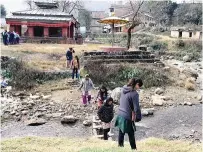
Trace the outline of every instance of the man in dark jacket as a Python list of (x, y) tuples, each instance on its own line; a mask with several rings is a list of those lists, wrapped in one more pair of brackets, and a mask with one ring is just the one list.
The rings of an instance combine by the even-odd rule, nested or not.
[(73, 53), (75, 53), (75, 50), (74, 52), (73, 48), (70, 47), (68, 51), (66, 53), (67, 63), (67, 67), (69, 67), (70, 69), (72, 58), (73, 60)]
[(124, 143), (124, 137), (125, 133), (127, 133), (129, 137), (129, 141), (132, 149), (137, 149), (136, 146), (134, 134), (135, 129), (136, 130), (135, 126), (134, 121), (140, 121), (141, 119), (141, 112), (139, 104), (139, 96), (136, 90), (140, 88), (143, 84), (141, 79), (136, 79), (132, 78), (134, 79), (129, 80), (129, 83), (123, 87), (121, 94), (120, 101), (120, 105), (118, 111), (118, 116), (116, 120), (115, 126), (119, 128), (119, 140), (118, 138), (119, 146), (122, 147), (123, 147)]

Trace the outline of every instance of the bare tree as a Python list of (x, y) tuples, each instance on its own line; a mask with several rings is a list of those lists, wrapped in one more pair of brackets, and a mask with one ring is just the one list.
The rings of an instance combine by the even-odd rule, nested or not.
[(128, 33), (127, 40), (127, 46), (128, 50), (130, 48), (131, 40), (131, 33), (132, 29), (141, 24), (142, 23), (139, 17), (138, 16), (139, 11), (144, 2), (144, 0), (143, 0), (139, 2), (138, 2), (137, 6), (139, 7), (135, 8), (131, 0), (130, 0), (130, 4), (133, 12), (133, 17), (131, 21), (130, 22), (130, 27), (128, 28), (127, 35)]
[(62, 12), (66, 12), (70, 14), (75, 10), (81, 9), (82, 7), (82, 2), (79, 0), (64, 0), (60, 1), (61, 0), (57, 1), (59, 2), (59, 7), (61, 8)]
[(33, 4), (33, 0), (26, 0), (24, 1), (26, 5), (27, 4), (30, 10), (32, 10), (33, 9), (32, 4)]

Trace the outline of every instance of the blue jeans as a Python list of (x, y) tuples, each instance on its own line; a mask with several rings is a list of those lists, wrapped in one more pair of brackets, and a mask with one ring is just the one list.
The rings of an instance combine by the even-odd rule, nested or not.
[(73, 80), (76, 73), (76, 78), (78, 78), (78, 69), (77, 68), (73, 68), (72, 74), (72, 78)]

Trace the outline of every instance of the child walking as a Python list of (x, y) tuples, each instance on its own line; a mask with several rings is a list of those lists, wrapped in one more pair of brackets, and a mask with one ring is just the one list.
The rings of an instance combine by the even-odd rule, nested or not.
[(87, 104), (87, 99), (89, 104), (90, 104), (91, 99), (91, 95), (90, 91), (93, 89), (97, 89), (94, 87), (94, 85), (88, 74), (87, 75), (86, 73), (85, 78), (82, 79), (80, 86), (78, 90), (81, 90), (82, 88), (82, 100), (85, 107)]
[(80, 66), (79, 60), (78, 56), (74, 56), (76, 57), (71, 61), (72, 75), (72, 79), (74, 80), (74, 79), (75, 74), (77, 79), (78, 77), (79, 79), (78, 74)]
[(102, 86), (99, 91), (97, 96), (96, 101), (98, 106), (98, 110), (99, 109), (107, 98), (108, 96), (108, 92), (106, 87), (104, 86)]
[(113, 98), (109, 97), (111, 98), (108, 98), (104, 104), (105, 105), (102, 105), (100, 109), (98, 111), (98, 116), (101, 121), (102, 121), (103, 129), (104, 136), (104, 140), (108, 140), (108, 133), (110, 130), (111, 126), (111, 122), (114, 116), (113, 105)]

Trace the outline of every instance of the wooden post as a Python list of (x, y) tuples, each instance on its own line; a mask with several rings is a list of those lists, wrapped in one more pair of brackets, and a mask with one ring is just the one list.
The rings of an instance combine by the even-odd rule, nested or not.
[(49, 28), (48, 27), (44, 27), (44, 37), (49, 37)]
[(33, 37), (34, 35), (33, 27), (29, 26), (28, 27), (28, 35), (29, 37)]

